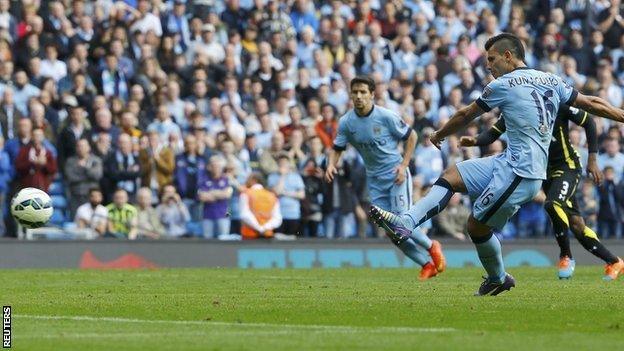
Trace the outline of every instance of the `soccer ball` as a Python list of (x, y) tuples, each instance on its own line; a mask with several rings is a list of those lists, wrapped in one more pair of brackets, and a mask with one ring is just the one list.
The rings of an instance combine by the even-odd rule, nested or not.
[(42, 227), (46, 224), (52, 215), (53, 211), (52, 202), (50, 196), (45, 192), (39, 189), (28, 187), (30, 188), (25, 188), (18, 192), (13, 198), (10, 205), (11, 213), (19, 224), (29, 229)]

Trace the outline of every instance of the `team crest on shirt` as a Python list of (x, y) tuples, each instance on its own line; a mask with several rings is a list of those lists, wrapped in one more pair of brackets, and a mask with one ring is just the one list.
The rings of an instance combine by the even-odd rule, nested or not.
[(490, 87), (486, 86), (484, 89), (481, 97), (484, 99), (487, 99), (492, 92), (492, 89)]
[(374, 128), (373, 126), (373, 131), (374, 135), (379, 135), (381, 132), (381, 127), (377, 126), (375, 126)]

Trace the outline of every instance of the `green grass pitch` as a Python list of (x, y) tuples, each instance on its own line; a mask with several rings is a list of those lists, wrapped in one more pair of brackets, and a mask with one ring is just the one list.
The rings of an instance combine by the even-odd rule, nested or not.
[(602, 282), (602, 267), (578, 267), (575, 277), (568, 281), (557, 281), (554, 269), (523, 268), (510, 270), (517, 280), (517, 287), (497, 297), (472, 297), (481, 281), (479, 269), (453, 269), (427, 282), (417, 282), (417, 269), (335, 269), (289, 270), (189, 269), (167, 269), (148, 271), (10, 270), (0, 271), (0, 303), (12, 306), (13, 350), (372, 350), (621, 350), (624, 344), (624, 280)]

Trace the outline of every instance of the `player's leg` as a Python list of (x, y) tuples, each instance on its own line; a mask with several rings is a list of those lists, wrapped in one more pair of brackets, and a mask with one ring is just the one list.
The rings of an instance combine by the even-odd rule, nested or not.
[[(412, 206), (413, 184), (411, 174), (407, 168), (405, 171), (405, 181), (401, 184), (393, 183), (390, 192), (390, 196), (391, 204), (390, 211), (395, 214), (403, 214), (409, 212)], [(419, 245), (428, 250), (432, 248), (433, 242), (422, 230), (413, 229), (410, 235)]]
[(488, 275), (476, 295), (495, 295), (503, 291), (511, 289), (515, 284), (513, 277), (505, 272), (502, 256), (502, 251), (500, 243), (497, 237), (493, 235), (492, 228), (501, 230), (507, 222), (517, 211), (521, 205), (533, 199), (540, 189), (542, 181), (537, 179), (528, 179), (517, 176), (503, 158), (496, 158), (492, 179), (480, 196), (474, 201), (473, 212), (468, 222), (468, 232), (477, 250), (480, 260)]
[(575, 171), (565, 170), (556, 170), (552, 175), (547, 182), (545, 182), (544, 189), (546, 192), (546, 200), (544, 207), (552, 222), (554, 235), (560, 250), (560, 257), (558, 265), (558, 277), (561, 279), (567, 279), (572, 277), (575, 267), (575, 261), (572, 256), (568, 232), (570, 225), (567, 211), (570, 207), (570, 200), (574, 194), (580, 178), (580, 173)]
[[(494, 166), (495, 157), (482, 158), (464, 161), (447, 168), (442, 176), (424, 197), (415, 203), (404, 215), (400, 216), (377, 206), (371, 206), (371, 217), (378, 225), (398, 238), (409, 236), (418, 226), (434, 216), (444, 209), (454, 192), (468, 192), (473, 198), (481, 193), (492, 177)], [(438, 270), (444, 269), (445, 265), (440, 246), (433, 242), (429, 250)]]
[(599, 240), (597, 234), (590, 228), (586, 226), (582, 217), (576, 213), (569, 216), (571, 230), (581, 245), (588, 251), (597, 257), (601, 259), (606, 263), (604, 280), (615, 280), (619, 275), (624, 274), (624, 261), (610, 252)]
[[(409, 258), (423, 268), (431, 261), (424, 251), (419, 249), (419, 246), (409, 233), (401, 235), (380, 226), (392, 242)], [(369, 192), (373, 206), (385, 209), (390, 212), (393, 208), (393, 204), (394, 200), (391, 195), (391, 189), (394, 185), (390, 179), (383, 187), (378, 179), (372, 184), (373, 180), (369, 179)], [(406, 194), (403, 194), (405, 200)], [(395, 204), (394, 209), (397, 207)]]
[(397, 215), (383, 209), (378, 206), (372, 206), (371, 211), (371, 218), (381, 226), (389, 226), (387, 230), (404, 233), (410, 233), (414, 229), (443, 210), (451, 197), (457, 189), (463, 188), (463, 184), (456, 166), (454, 165), (445, 171), (442, 177), (437, 180), (427, 194), (416, 202), (409, 210), (401, 215)]
[[(411, 232), (409, 236), (412, 240), (405, 240), (405, 242), (396, 242), (397, 246), (410, 257), (417, 256), (420, 258), (426, 258), (427, 262), (421, 271), (419, 279), (424, 280), (432, 277), (444, 271), (446, 267), (446, 262), (439, 242), (433, 241), (426, 235), (422, 229), (416, 227)], [(412, 205), (413, 185), (411, 174), (406, 168), (405, 181), (400, 184), (393, 183), (390, 192), (390, 196), (391, 204), (390, 209), (393, 214), (401, 214), (410, 210)], [(419, 247), (413, 247), (412, 243), (416, 243)], [(432, 261), (428, 258), (431, 257)]]
[(502, 292), (510, 289), (515, 286), (515, 281), (512, 276), (505, 272), (502, 254), (502, 248), (500, 242), (489, 226), (480, 222), (471, 214), (468, 220), (467, 227), (468, 232), (474, 244), (483, 267), (487, 271), (487, 276), (475, 294), (480, 296), (485, 295), (497, 295)]
[[(451, 166), (445, 170), (443, 174), (424, 197), (419, 200), (402, 216), (396, 216), (388, 217), (387, 214), (372, 213), (373, 218), (378, 217), (387, 222), (391, 226), (401, 226), (411, 228), (417, 227), (443, 210), (446, 206), (450, 198), (455, 192), (468, 193), (473, 197), (477, 196), (481, 193), (492, 178), (494, 161), (495, 157), (490, 157), (467, 160)], [(371, 212), (375, 212), (375, 207), (373, 207)]]
[(457, 165), (452, 165), (444, 171), (443, 175), (437, 180), (425, 196), (412, 206), (402, 217), (405, 222), (411, 227), (417, 227), (426, 221), (430, 219), (442, 211), (448, 203), (452, 195), (456, 192), (466, 192), (466, 188)]

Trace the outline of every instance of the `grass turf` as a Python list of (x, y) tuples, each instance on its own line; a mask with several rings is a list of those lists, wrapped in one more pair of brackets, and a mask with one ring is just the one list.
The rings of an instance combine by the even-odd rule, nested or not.
[(608, 283), (601, 281), (602, 270), (597, 267), (578, 267), (575, 277), (567, 282), (555, 279), (555, 269), (522, 268), (510, 270), (517, 280), (517, 287), (497, 297), (472, 297), (480, 282), (481, 271), (476, 269), (453, 269), (428, 282), (418, 282), (416, 269), (333, 269), (293, 270), (185, 269), (167, 269), (148, 271), (10, 270), (0, 271), (0, 303), (13, 306), (13, 350), (255, 350), (460, 350), (576, 350), (580, 349), (617, 350), (624, 346), (624, 282), (620, 280)]

